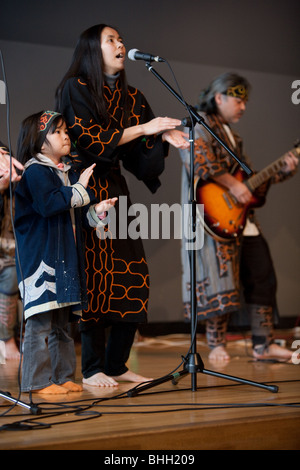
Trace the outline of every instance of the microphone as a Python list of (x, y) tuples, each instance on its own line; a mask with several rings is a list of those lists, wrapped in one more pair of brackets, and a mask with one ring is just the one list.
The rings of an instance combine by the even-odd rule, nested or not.
[(165, 62), (165, 59), (162, 58), (158, 56), (154, 56), (148, 53), (145, 53), (141, 52), (137, 49), (131, 49), (128, 53), (128, 57), (129, 59), (134, 61), (139, 60), (152, 61), (161, 62)]

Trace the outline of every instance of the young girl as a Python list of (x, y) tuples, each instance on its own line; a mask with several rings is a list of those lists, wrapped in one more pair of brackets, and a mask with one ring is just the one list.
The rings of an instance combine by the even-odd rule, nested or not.
[(86, 283), (83, 254), (84, 248), (81, 230), (82, 215), (80, 207), (86, 206), (85, 217), (87, 224), (95, 227), (104, 226), (108, 220), (102, 219), (107, 210), (115, 204), (116, 198), (90, 205), (91, 197), (86, 188), (95, 165), (89, 167), (78, 177), (68, 164), (63, 162), (62, 158), (70, 153), (70, 140), (65, 122), (61, 114), (50, 111), (44, 111), (30, 116), (23, 121), (19, 137), (17, 156), (26, 169), (15, 191), (15, 222), (16, 240), (18, 244), (17, 270), (20, 293), (23, 301), (26, 321), (24, 343), (24, 354), (22, 376), (22, 391), (57, 394), (73, 391), (81, 391), (82, 387), (74, 382), (76, 363), (74, 343), (67, 333), (67, 325), (73, 313), (79, 315), (86, 302)]

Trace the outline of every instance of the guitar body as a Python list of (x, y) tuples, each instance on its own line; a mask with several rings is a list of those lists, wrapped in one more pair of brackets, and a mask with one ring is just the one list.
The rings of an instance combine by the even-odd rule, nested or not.
[[(251, 199), (247, 205), (240, 205), (227, 189), (220, 185), (209, 180), (206, 182), (198, 180), (196, 187), (196, 199), (198, 204), (204, 204), (204, 221), (203, 219), (204, 228), (211, 236), (220, 241), (229, 241), (235, 239), (240, 236), (245, 226), (248, 212), (250, 208), (262, 206), (265, 202), (265, 198), (257, 197), (253, 194)], [(232, 174), (235, 178), (242, 182), (246, 181), (246, 173), (239, 168)]]
[[(239, 166), (232, 174), (236, 179), (246, 184), (252, 193), (252, 197), (248, 204), (244, 205), (239, 204), (227, 189), (220, 185), (210, 180), (206, 181), (198, 180), (195, 184), (195, 192), (197, 204), (204, 204), (204, 220), (202, 222), (207, 233), (219, 241), (229, 241), (235, 239), (240, 236), (245, 226), (248, 212), (250, 208), (261, 207), (265, 202), (265, 194), (264, 189), (262, 185), (265, 183), (269, 184), (271, 176), (277, 173), (285, 164), (285, 155), (284, 155), (259, 172), (247, 179), (246, 174)], [(290, 152), (296, 157), (300, 158), (300, 145), (298, 141)]]

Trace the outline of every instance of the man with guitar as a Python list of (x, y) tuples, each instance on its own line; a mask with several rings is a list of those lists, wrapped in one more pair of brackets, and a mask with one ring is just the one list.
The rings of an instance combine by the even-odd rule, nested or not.
[[(263, 172), (246, 180), (240, 169), (235, 168), (237, 164), (224, 148), (219, 144), (203, 126), (195, 124), (194, 161), (196, 203), (204, 204), (204, 220), (198, 213), (200, 224), (204, 225), (205, 230), (203, 247), (196, 254), (196, 281), (197, 317), (199, 321), (205, 320), (207, 341), (210, 348), (209, 359), (213, 361), (229, 361), (229, 356), (226, 350), (226, 336), (228, 320), (231, 314), (241, 311), (244, 301), (251, 324), (253, 356), (258, 359), (266, 359), (273, 358), (284, 361), (290, 360), (292, 352), (275, 344), (273, 340), (274, 316), (276, 312), (276, 277), (268, 245), (255, 220), (253, 207), (262, 205), (269, 185), (285, 180), (296, 172), (298, 160), (293, 152), (289, 152)], [(229, 126), (239, 121), (245, 112), (250, 86), (246, 79), (235, 74), (225, 73), (213, 80), (207, 89), (202, 92), (199, 99), (198, 110), (214, 133), (230, 148), (240, 160), (249, 164), (244, 155), (242, 139)], [(189, 255), (182, 243), (183, 282), (183, 297), (185, 317), (190, 319), (190, 276)], [(189, 203), (189, 150), (180, 151), (183, 163), (182, 190), (182, 203)]]

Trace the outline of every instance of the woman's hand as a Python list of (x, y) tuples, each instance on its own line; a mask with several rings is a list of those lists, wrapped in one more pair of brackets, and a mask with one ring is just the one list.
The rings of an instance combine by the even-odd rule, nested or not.
[[(118, 145), (122, 145), (127, 143), (137, 138), (144, 136), (148, 136), (163, 133), (166, 131), (170, 131), (174, 130), (182, 124), (180, 120), (167, 117), (157, 117), (146, 123), (134, 126), (124, 129), (123, 133)], [(174, 137), (174, 141), (178, 143), (180, 139), (182, 144), (182, 135), (180, 138), (178, 134), (177, 138)], [(166, 141), (169, 137), (172, 141), (173, 140), (171, 136), (165, 138)]]
[(146, 123), (142, 125), (141, 124), (142, 128), (143, 135), (152, 135), (160, 133), (165, 131), (174, 129), (182, 124), (180, 120), (167, 117), (157, 117)]
[(168, 142), (176, 148), (185, 149), (189, 148), (190, 144), (188, 140), (187, 139), (189, 138), (188, 134), (178, 130), (170, 130), (172, 131), (167, 131), (162, 134), (162, 140)]
[[(10, 179), (10, 177), (12, 182), (16, 182), (20, 180), (22, 176), (17, 174), (16, 169), (23, 171), (24, 169), (23, 165), (17, 160), (13, 157), (11, 157), (11, 163), (10, 161), (10, 157), (9, 153), (1, 148), (0, 149), (0, 178), (1, 176), (3, 180), (2, 183), (2, 189), (6, 189), (4, 187), (7, 182), (7, 187), (8, 187)], [(11, 176), (10, 174), (11, 171)]]

